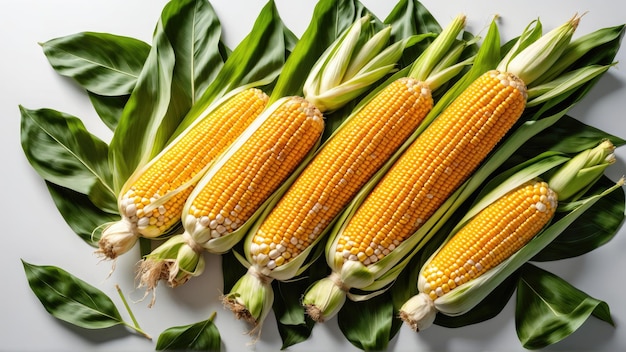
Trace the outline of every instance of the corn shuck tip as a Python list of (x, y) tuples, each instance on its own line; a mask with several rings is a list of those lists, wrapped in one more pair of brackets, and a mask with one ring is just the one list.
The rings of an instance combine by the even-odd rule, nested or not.
[(399, 60), (404, 49), (404, 43), (390, 44), (391, 26), (386, 26), (374, 33), (370, 28), (370, 15), (365, 15), (356, 21), (338, 37), (317, 61), (310, 72), (303, 86), (303, 94), (306, 99), (315, 103), (323, 112), (336, 110), (363, 93), (370, 86), (395, 69), (395, 64)]
[(574, 17), (561, 25), (548, 32), (519, 52), (515, 54), (512, 58), (508, 58), (499, 64), (498, 68), (514, 73), (518, 76), (528, 85), (535, 81), (551, 68), (559, 59), (569, 44), (580, 20), (580, 16), (576, 15)]
[(585, 150), (577, 154), (562, 166), (549, 178), (548, 182), (550, 186), (559, 196), (559, 201), (572, 201), (581, 196), (581, 192), (585, 190), (599, 178), (603, 175), (606, 168), (615, 162), (615, 158), (614, 153), (615, 147), (611, 141), (607, 139), (599, 143), (596, 147)]
[(253, 331), (261, 326), (266, 316), (272, 308), (274, 295), (271, 283), (273, 279), (261, 273), (253, 264), (249, 268), (245, 275), (240, 278), (235, 284), (229, 293), (222, 297), (222, 301), (225, 306), (232, 311), (236, 318), (244, 320), (253, 326)]
[(302, 300), (302, 304), (305, 308), (306, 313), (316, 322), (323, 322), (335, 316), (339, 311), (345, 302), (347, 295), (348, 288), (343, 285), (337, 273), (331, 273), (331, 275), (316, 282), (306, 291)]

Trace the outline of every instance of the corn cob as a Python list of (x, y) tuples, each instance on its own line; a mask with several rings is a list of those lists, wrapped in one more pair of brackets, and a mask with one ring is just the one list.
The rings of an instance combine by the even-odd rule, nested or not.
[[(606, 168), (614, 162), (613, 146), (608, 140), (595, 148), (581, 152), (558, 169), (555, 173), (542, 172), (549, 175), (546, 181), (533, 176), (534, 169), (532, 165), (505, 180), (503, 184), (506, 188), (509, 179), (515, 184), (528, 177), (533, 177), (498, 197), (468, 219), (462, 219), (459, 231), (453, 230), (451, 235), (421, 268), (418, 278), (418, 294), (409, 299), (400, 309), (400, 317), (415, 331), (423, 330), (432, 324), (438, 310), (450, 315), (462, 314), (484, 298), (499, 281), (496, 277), (498, 272), (507, 274), (504, 268), (508, 265), (511, 272), (526, 261), (521, 249), (530, 250), (524, 256), (529, 259), (548, 243), (549, 236), (544, 236), (542, 243), (533, 239), (546, 228), (555, 214), (559, 202), (572, 202), (578, 200), (585, 191), (598, 180)], [(517, 264), (513, 258), (518, 255)]]
[[(502, 68), (489, 71), (479, 76), (420, 134), (395, 162), (373, 189), (355, 209), (349, 209), (349, 214), (333, 235), (327, 246), (327, 261), (333, 271), (330, 276), (313, 284), (306, 292), (303, 301), (309, 315), (316, 321), (324, 321), (338, 312), (348, 296), (352, 297), (348, 291), (352, 288), (378, 291), (400, 271), (394, 267), (400, 262), (405, 265), (414, 245), (424, 234), (421, 229), (454, 192), (462, 185), (518, 120), (524, 111), (527, 97), (526, 83), (521, 77), (536, 77), (539, 70), (547, 70), (568, 44), (578, 19), (567, 24), (565, 35), (554, 32), (562, 39), (554, 41), (554, 33), (546, 41), (544, 36), (538, 40), (541, 46), (530, 46), (518, 54), (525, 59), (520, 62), (506, 58), (506, 64)], [(525, 71), (524, 60), (534, 60)], [(541, 60), (535, 58), (535, 52), (543, 55)], [(406, 241), (417, 232), (421, 233), (410, 241)], [(542, 61), (545, 65), (536, 65), (536, 60)]]
[[(421, 294), (413, 300), (426, 300), (430, 303), (454, 289), (481, 275), (501, 263), (533, 238), (548, 223), (555, 213), (557, 202), (557, 195), (544, 181), (534, 180), (522, 185), (490, 205), (482, 211), (456, 234), (421, 271), (418, 281), (418, 288)], [(424, 329), (434, 321), (434, 313), (429, 317), (433, 320), (414, 319), (408, 311), (413, 303), (408, 303), (400, 313), (401, 318), (416, 331)]]
[(233, 95), (203, 117), (199, 118), (166, 148), (145, 166), (134, 173), (123, 187), (118, 200), (119, 209), (122, 219), (118, 222), (109, 225), (103, 232), (97, 252), (112, 260), (132, 248), (138, 237), (154, 238), (163, 235), (179, 223), (184, 203), (202, 174), (206, 171), (208, 165), (221, 153), (249, 126), (265, 107), (269, 98), (263, 91), (251, 87)]
[(545, 181), (533, 180), (522, 185), (489, 206), (478, 215), (467, 225), (455, 235), (422, 271), (419, 278), (420, 282), (419, 287), (434, 300), (458, 286), (480, 275), (496, 266), (525, 244), (547, 224), (556, 211), (557, 195)]
[[(266, 122), (256, 124), (235, 143), (228, 154), (222, 157), (214, 164), (188, 199), (182, 215), (184, 233), (173, 237), (146, 257), (139, 270), (140, 284), (153, 291), (159, 280), (167, 280), (170, 286), (176, 286), (203, 272), (204, 264), (201, 254), (204, 250), (215, 253), (223, 253), (239, 241), (262, 210), (277, 197), (282, 183), (288, 183), (290, 174), (299, 173), (298, 164), (308, 160), (321, 136), (324, 127), (321, 113), (332, 107), (337, 108), (348, 102), (351, 95), (358, 94), (393, 69), (395, 61), (399, 59), (404, 43), (398, 42), (385, 49), (390, 31), (389, 26), (363, 42), (361, 50), (367, 49), (367, 59), (354, 48), (362, 35), (368, 37), (371, 33), (362, 29), (370, 25), (368, 16), (358, 20), (337, 41), (327, 54), (321, 57), (308, 77), (304, 97), (281, 98), (273, 103), (257, 120)], [(341, 69), (341, 65), (350, 65), (351, 69), (343, 73), (340, 78), (322, 88), (317, 83), (318, 78)], [(351, 56), (336, 56), (353, 51), (358, 59), (358, 63), (351, 62)]]
[[(339, 235), (333, 250), (334, 261), (348, 267), (344, 262), (354, 261), (365, 267), (378, 262), (387, 256), (422, 225), (460, 184), (467, 178), (518, 119), (523, 111), (526, 97), (524, 83), (514, 75), (493, 70), (484, 74), (475, 81), (434, 121), (418, 137), (395, 163), (364, 201)], [(310, 316), (322, 322), (336, 312), (319, 313), (313, 292), (302, 299)], [(348, 277), (341, 278), (353, 285)]]
[[(446, 55), (453, 51), (456, 60), (463, 46), (454, 47), (455, 39), (462, 30), (465, 22), (465, 16), (459, 16), (445, 32), (441, 34), (424, 54), (430, 58), (414, 66), (407, 77), (398, 78), (382, 89), (360, 109), (348, 118), (322, 147), (276, 205), (246, 239), (246, 254), (251, 264), (250, 273), (242, 282), (259, 278), (259, 282), (269, 282), (273, 279), (288, 280), (300, 269), (296, 258), (303, 258), (311, 247), (327, 230), (335, 218), (361, 188), (413, 133), (433, 106), (431, 89), (446, 81), (435, 83), (430, 78), (435, 75), (434, 66)], [(247, 320), (256, 325), (263, 321), (263, 312), (268, 310), (269, 299), (260, 310), (247, 312), (245, 307), (254, 307), (256, 298), (235, 287), (225, 299), (228, 305), (233, 306)], [(247, 290), (253, 295), (264, 296), (255, 290)], [(266, 285), (260, 290), (269, 291), (270, 287)]]

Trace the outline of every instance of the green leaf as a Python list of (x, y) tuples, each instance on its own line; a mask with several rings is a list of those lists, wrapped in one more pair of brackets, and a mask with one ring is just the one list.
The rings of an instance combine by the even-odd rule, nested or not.
[(233, 287), (238, 280), (247, 272), (247, 268), (243, 266), (237, 258), (234, 253), (236, 252), (243, 253), (243, 249), (241, 247), (241, 242), (231, 250), (221, 255), (222, 261), (223, 284), (223, 288), (224, 292), (230, 292)]
[[(440, 25), (434, 17), (419, 1), (413, 0), (400, 0), (385, 19), (384, 23), (392, 26), (391, 41), (396, 42), (413, 35), (427, 33), (440, 33), (442, 29)], [(405, 49), (401, 60), (399, 61), (400, 67), (404, 67), (408, 66), (415, 61), (432, 40), (425, 40)]]
[[(589, 252), (607, 243), (616, 235), (624, 220), (625, 204), (625, 197), (623, 188), (620, 189), (605, 196), (592, 206), (537, 255), (532, 259), (535, 261), (546, 261), (563, 259), (578, 256)], [(603, 176), (594, 186), (590, 191), (590, 194), (600, 194), (603, 190), (612, 186), (614, 182)]]
[(164, 8), (161, 17), (164, 26), (163, 30), (173, 48), (175, 56), (174, 76), (175, 86), (181, 90), (171, 98), (180, 99), (187, 98), (185, 111), (202, 95), (210, 83), (214, 80), (221, 68), (226, 58), (222, 56), (224, 50), (223, 45), (220, 41), (221, 35), (221, 28), (219, 20), (210, 3), (205, 0), (177, 0), (169, 2)]
[(108, 96), (98, 95), (92, 92), (88, 92), (89, 99), (100, 118), (111, 131), (114, 131), (122, 114), (124, 108), (129, 99), (130, 95), (112, 96)]
[(310, 283), (310, 280), (301, 279), (286, 283), (277, 281), (273, 282), (273, 288), (276, 296), (274, 300), (273, 309), (276, 317), (278, 329), (280, 335), (283, 343), (281, 350), (288, 347), (304, 341), (310, 337), (314, 325), (314, 321), (305, 315), (304, 309), (300, 302), (303, 293)]
[(310, 318), (306, 318), (306, 323), (301, 324), (293, 325), (278, 324), (278, 331), (282, 341), (281, 351), (289, 347), (305, 341), (310, 337), (314, 323)]
[(50, 109), (30, 110), (20, 106), (21, 118), (21, 144), (28, 160), (41, 177), (48, 181), (80, 193), (89, 195), (91, 202), (104, 211), (117, 212), (116, 197), (112, 189), (111, 175), (108, 167), (107, 156), (108, 149), (106, 144), (95, 136), (88, 132), (82, 122), (76, 117)]
[(119, 215), (108, 213), (103, 211), (91, 202), (85, 194), (79, 193), (52, 183), (46, 182), (49, 192), (58, 210), (66, 222), (77, 235), (90, 246), (97, 248), (102, 230), (100, 225), (110, 222), (119, 220)]
[(50, 40), (41, 44), (45, 55), (52, 66), (59, 74), (72, 78), (85, 89), (96, 94), (106, 96), (117, 96), (130, 94), (135, 85), (137, 79), (150, 50), (150, 46), (144, 42), (133, 38), (115, 35), (107, 33), (83, 32)]
[(291, 346), (304, 341), (310, 337), (315, 322), (305, 314), (301, 301), (305, 291), (312, 283), (330, 274), (323, 256), (319, 256), (307, 269), (306, 273), (294, 278), (288, 282), (274, 281), (272, 286), (277, 297), (274, 299), (273, 308), (277, 322), (278, 330), (283, 342), (282, 349), (285, 349)]
[(59, 319), (80, 327), (88, 329), (100, 329), (122, 324), (126, 325), (122, 319), (119, 312), (110, 298), (101, 291), (60, 268), (52, 266), (39, 266), (28, 263), (22, 260), (23, 266), (31, 289), (49, 313)]
[(214, 63), (222, 59), (223, 48), (217, 39), (221, 33), (221, 28), (209, 3), (201, 0), (175, 0), (169, 2), (163, 10), (154, 34), (152, 47), (136, 85), (123, 112), (110, 144), (110, 163), (115, 177), (114, 182), (116, 193), (120, 190), (123, 184), (136, 168), (144, 164), (162, 150), (202, 89), (206, 80), (210, 80), (212, 76), (221, 66)]
[(536, 349), (543, 348), (562, 340), (575, 331), (592, 315), (612, 325), (613, 321), (610, 315), (610, 311), (607, 303), (598, 300), (577, 289), (562, 279), (530, 264), (526, 264), (521, 270), (521, 275), (518, 285), (517, 299), (515, 320), (518, 337), (524, 347), (528, 349)]
[(155, 349), (158, 350), (184, 351), (192, 350), (217, 351), (221, 351), (221, 339), (220, 334), (214, 322), (215, 312), (209, 319), (189, 325), (167, 328), (159, 337)]
[[(183, 121), (178, 127), (174, 135), (178, 134), (191, 124), (211, 103), (232, 89), (250, 84), (259, 84), (266, 85), (275, 80), (282, 68), (297, 39), (293, 33), (283, 24), (273, 0), (270, 1), (260, 12), (250, 32), (233, 51), (228, 58), (212, 83), (194, 105)], [(265, 90), (271, 90), (270, 86)]]
[(506, 305), (515, 291), (517, 283), (517, 275), (513, 275), (509, 277), (490, 293), (486, 298), (465, 314), (454, 316), (449, 316), (442, 314), (438, 314), (435, 320), (434, 324), (450, 328), (456, 328), (478, 323), (488, 320), (498, 315)]
[(523, 159), (527, 159), (535, 156), (546, 150), (556, 151), (566, 153), (574, 154), (595, 146), (603, 139), (609, 139), (616, 147), (626, 144), (626, 141), (618, 137), (596, 128), (588, 125), (572, 117), (565, 115), (559, 119), (556, 123), (528, 140), (514, 155), (514, 159), (510, 160), (516, 163)]
[(362, 302), (355, 302), (348, 299), (343, 307), (339, 312), (337, 316), (339, 328), (347, 339), (356, 347), (363, 350), (386, 350), (390, 337), (390, 333), (392, 321), (394, 314), (393, 304), (390, 298), (387, 294), (383, 294)]

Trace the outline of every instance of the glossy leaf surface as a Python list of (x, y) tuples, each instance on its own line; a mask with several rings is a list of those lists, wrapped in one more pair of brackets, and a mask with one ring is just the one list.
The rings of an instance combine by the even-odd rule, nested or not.
[(34, 293), (49, 313), (59, 319), (80, 327), (90, 329), (99, 329), (124, 324), (119, 312), (109, 297), (101, 291), (80, 279), (55, 266), (38, 266), (22, 261), (29, 285)]
[(137, 39), (105, 33), (87, 32), (83, 32), (49, 40), (41, 44), (45, 55), (53, 68), (60, 74), (71, 78), (88, 91), (105, 96), (117, 96), (130, 94), (133, 89), (150, 50), (150, 46), (146, 43)]
[(117, 208), (115, 195), (112, 189), (112, 176), (108, 167), (107, 157), (108, 147), (104, 142), (87, 131), (82, 122), (76, 117), (50, 109), (30, 110), (20, 106), (21, 118), (21, 137), (22, 147), (30, 163), (43, 179), (58, 185), (89, 196), (91, 201), (101, 209), (114, 212)]
[(89, 245), (97, 249), (102, 230), (100, 225), (119, 220), (119, 215), (105, 212), (92, 203), (86, 195), (71, 190), (53, 183), (47, 182), (48, 190), (59, 212), (71, 229), (76, 234)]
[(613, 323), (608, 305), (604, 302), (596, 299), (577, 289), (562, 279), (533, 265), (528, 264), (523, 267), (517, 289), (517, 306), (515, 319), (518, 337), (525, 348), (532, 349), (539, 349), (555, 343), (565, 338), (575, 331), (592, 315), (612, 325)]
[(159, 335), (155, 349), (158, 350), (183, 351), (199, 350), (206, 351), (221, 351), (221, 338), (218, 330), (213, 321), (214, 315), (210, 318), (193, 324), (168, 328)]

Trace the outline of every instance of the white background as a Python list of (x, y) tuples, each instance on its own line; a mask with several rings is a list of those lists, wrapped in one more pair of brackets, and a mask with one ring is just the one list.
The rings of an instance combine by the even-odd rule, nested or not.
[[(151, 309), (146, 308), (147, 302), (131, 303), (140, 325), (155, 338), (153, 342), (125, 332), (123, 328), (100, 331), (83, 330), (57, 320), (47, 313), (28, 287), (20, 259), (34, 264), (59, 266), (101, 289), (114, 300), (124, 318), (130, 321), (114, 288), (117, 282), (131, 301), (142, 297), (142, 290), (133, 290), (134, 265), (138, 257), (137, 249), (120, 259), (113, 277), (106, 278), (110, 268), (109, 263), (99, 263), (92, 250), (70, 230), (56, 209), (42, 181), (28, 163), (21, 149), (19, 138), (20, 104), (29, 109), (51, 108), (80, 117), (91, 132), (108, 141), (112, 134), (99, 120), (84, 93), (74, 82), (55, 73), (48, 63), (38, 42), (83, 31), (98, 31), (134, 37), (150, 43), (155, 24), (166, 0), (116, 0), (98, 1), (70, 0), (4, 1), (0, 17), (0, 33), (3, 41), (0, 59), (0, 122), (2, 204), (2, 231), (0, 235), (0, 264), (3, 286), (0, 292), (0, 351), (77, 351), (96, 350), (153, 351), (156, 338), (166, 328), (205, 320), (212, 312), (217, 311), (216, 321), (226, 351), (252, 350), (249, 337), (241, 333), (249, 327), (235, 318), (216, 300), (222, 290), (219, 257), (207, 255), (207, 270), (202, 276), (175, 290), (159, 286), (157, 305)], [(549, 350), (626, 350), (626, 305), (623, 300), (626, 241), (625, 228), (609, 244), (582, 257), (541, 265), (591, 295), (609, 303), (616, 328), (594, 318), (589, 319), (579, 330), (563, 341), (552, 346)], [(549, 30), (569, 19), (576, 12), (586, 12), (576, 36), (600, 28), (626, 23), (626, 7), (615, 0), (549, 0), (503, 1), (423, 0), (424, 4), (443, 26), (459, 12), (468, 15), (468, 31), (483, 34), (492, 17), (497, 14), (503, 41), (518, 35), (530, 21), (539, 17)], [(462, 351), (495, 350), (523, 350), (517, 339), (513, 315), (514, 306), (510, 301), (502, 313), (490, 321), (458, 329), (448, 329), (435, 326), (417, 335), (405, 327), (389, 344), (389, 350), (449, 350)], [(621, 64), (608, 72), (594, 89), (569, 113), (580, 120), (626, 139), (626, 72)], [(232, 48), (247, 34), (265, 0), (212, 0), (213, 5), (223, 25), (225, 42)], [(310, 339), (289, 349), (295, 351), (318, 350), (355, 350), (338, 329), (335, 318), (324, 324), (316, 326)], [(311, 0), (276, 0), (277, 6), (286, 24), (299, 36), (309, 22), (315, 3)], [(258, 351), (278, 349), (282, 346), (271, 314), (255, 347)], [(380, 18), (384, 20), (396, 1), (361, 0)], [(626, 170), (626, 150), (620, 147), (617, 151), (618, 162), (608, 170), (609, 177), (616, 181)], [(615, 60), (625, 62), (626, 50), (622, 49)]]

